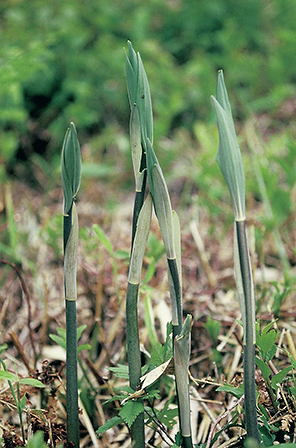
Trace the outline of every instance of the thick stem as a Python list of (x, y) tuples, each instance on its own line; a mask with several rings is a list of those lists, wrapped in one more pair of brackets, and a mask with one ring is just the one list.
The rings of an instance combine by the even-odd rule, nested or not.
[(168, 265), (173, 282), (175, 294), (175, 304), (172, 304), (172, 306), (176, 306), (177, 310), (176, 312), (178, 320), (178, 324), (176, 325), (173, 324), (173, 338), (174, 338), (181, 333), (182, 329), (182, 306), (181, 287), (179, 279), (179, 276), (177, 264), (177, 260), (175, 259), (167, 259)]
[(141, 191), (136, 191), (134, 203), (133, 217), (132, 230), (132, 238), (131, 251), (132, 253), (134, 239), (136, 231), (138, 218), (140, 212), (144, 202), (145, 194), (147, 179), (147, 170), (145, 170), (144, 173), (143, 178), (142, 187)]
[(77, 333), (76, 310), (76, 301), (72, 301), (66, 300), (66, 381), (67, 403), (67, 439), (69, 443), (72, 442), (76, 448), (79, 448), (79, 420), (78, 397), (78, 387), (77, 364)]
[(255, 307), (253, 302), (254, 298), (252, 277), (251, 272), (247, 242), (245, 221), (236, 221), (236, 226), (238, 242), (238, 246), (240, 265), (242, 277), (245, 303), (245, 314), (246, 328), (244, 328), (245, 335), (244, 354), (244, 382), (245, 404), (245, 410), (246, 426), (248, 437), (251, 437), (260, 442), (260, 438), (258, 428), (256, 402), (255, 369), (255, 348), (254, 339), (255, 341), (254, 326), (255, 318), (254, 311)]
[[(179, 278), (177, 263), (176, 259), (167, 259), (168, 264), (170, 272), (173, 282), (175, 293), (175, 297), (176, 301), (175, 305), (177, 308), (178, 325), (173, 325), (173, 340), (181, 333), (182, 329), (182, 298), (181, 287), (180, 283)], [(182, 444), (183, 448), (191, 448), (193, 447), (192, 443), (192, 439), (191, 435), (187, 436), (182, 436)], [(178, 405), (179, 416), (180, 426), (180, 431), (182, 435), (181, 419), (180, 412), (180, 406), (177, 385), (176, 386), (176, 394)], [(189, 390), (188, 393), (189, 395)]]
[[(126, 314), (127, 336), (128, 363), (129, 369), (129, 379), (131, 388), (135, 391), (139, 384), (141, 373), (141, 357), (139, 337), (138, 314), (138, 297), (139, 285), (128, 283), (126, 302)], [(132, 424), (131, 429), (132, 444), (133, 448), (145, 448), (144, 416), (144, 412), (139, 414), (134, 423)]]

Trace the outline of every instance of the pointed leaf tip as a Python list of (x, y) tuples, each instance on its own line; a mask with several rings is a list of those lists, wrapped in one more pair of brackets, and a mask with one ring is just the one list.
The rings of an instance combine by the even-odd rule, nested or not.
[(73, 122), (71, 122), (69, 127), (66, 132), (63, 145), (62, 152), (61, 174), (64, 196), (64, 215), (68, 214), (71, 207), (72, 203), (75, 198), (78, 191), (80, 185), (81, 175), (81, 153), (76, 130), (75, 126)]
[(236, 220), (241, 221), (245, 219), (245, 178), (242, 157), (235, 130), (231, 109), (223, 76), (223, 71), (220, 76), (218, 74), (217, 99), (211, 95), (211, 102), (216, 114), (219, 134), (219, 147), (216, 159), (228, 186), (232, 198)]

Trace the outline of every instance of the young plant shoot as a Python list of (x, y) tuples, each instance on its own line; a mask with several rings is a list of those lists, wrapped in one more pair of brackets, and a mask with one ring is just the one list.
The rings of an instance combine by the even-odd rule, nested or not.
[[(143, 225), (140, 220), (148, 221), (148, 217), (142, 214), (142, 206), (144, 198), (146, 185), (146, 176), (148, 175), (149, 184), (152, 201), (159, 224), (162, 237), (166, 251), (168, 266), (168, 274), (172, 307), (173, 338), (181, 334), (182, 328), (182, 300), (180, 242), (180, 227), (177, 215), (172, 210), (168, 189), (161, 169), (153, 149), (153, 124), (152, 105), (148, 80), (139, 53), (135, 53), (130, 42), (128, 42), (129, 51), (126, 57), (126, 72), (129, 101), (131, 110), (130, 129), (133, 165), (135, 177), (136, 189), (133, 224), (131, 261), (127, 295), (127, 330), (128, 336), (129, 374), (131, 387), (136, 388), (139, 382), (140, 358), (137, 310), (138, 290), (140, 279), (140, 271), (134, 281), (130, 276), (134, 269), (132, 265), (134, 261), (134, 251), (137, 245), (140, 251), (144, 250), (136, 240), (136, 234)], [(145, 446), (138, 444), (139, 448)], [(176, 253), (179, 254), (178, 261)], [(191, 433), (188, 438), (191, 440)], [(142, 236), (142, 245), (144, 240)]]
[[(130, 261), (127, 292), (126, 303), (127, 344), (128, 352), (129, 378), (131, 387), (134, 391), (139, 384), (141, 375), (141, 357), (139, 336), (138, 313), (138, 301), (139, 289), (141, 278), (142, 263), (146, 247), (151, 224), (152, 204), (151, 195), (148, 195), (139, 213), (137, 223), (132, 253)], [(144, 418), (144, 405), (143, 410), (137, 417), (131, 428), (132, 443), (135, 448), (145, 448)]]
[(188, 314), (183, 325), (181, 333), (174, 338), (174, 343), (175, 372), (177, 391), (178, 391), (179, 413), (181, 423), (180, 425), (184, 448), (192, 448), (191, 428), (190, 417), (189, 379), (188, 373), (191, 349), (191, 338), (192, 316)]
[[(150, 194), (144, 202), (147, 180), (146, 158), (145, 145), (148, 134), (152, 140), (153, 118), (149, 87), (141, 59), (139, 53), (136, 54), (130, 42), (128, 42), (128, 54), (125, 53), (126, 59), (125, 64), (128, 95), (131, 110), (130, 123), (130, 136), (131, 150), (135, 181), (135, 195), (133, 217), (131, 252), (126, 302), (127, 342), (130, 386), (135, 390), (139, 384), (141, 375), (141, 357), (139, 335), (138, 312), (138, 298), (142, 264), (150, 227), (152, 207), (152, 202)], [(131, 434), (133, 446), (137, 448), (145, 448), (144, 412), (140, 412), (131, 427)], [(147, 116), (147, 122), (142, 119)], [(143, 115), (145, 109), (147, 115)]]
[(228, 186), (233, 203), (235, 219), (234, 232), (234, 263), (235, 273), (239, 302), (242, 316), (244, 332), (244, 382), (245, 404), (245, 412), (247, 436), (254, 439), (259, 443), (260, 439), (258, 429), (256, 403), (255, 370), (255, 308), (254, 289), (246, 233), (245, 198), (245, 180), (243, 163), (241, 154), (237, 139), (230, 105), (222, 71), (218, 72), (217, 99), (212, 96), (211, 101), (215, 111), (217, 119), (219, 135), (219, 147), (216, 159)]
[(81, 174), (81, 154), (75, 126), (72, 122), (66, 133), (63, 145), (61, 171), (63, 190), (64, 194), (63, 225), (64, 255), (64, 274), (65, 288), (66, 310), (66, 388), (67, 410), (67, 438), (69, 443), (78, 448), (79, 446), (79, 426), (78, 403), (77, 353), (77, 328), (76, 305), (77, 296), (76, 281), (78, 238), (78, 216), (75, 201), (80, 184)]

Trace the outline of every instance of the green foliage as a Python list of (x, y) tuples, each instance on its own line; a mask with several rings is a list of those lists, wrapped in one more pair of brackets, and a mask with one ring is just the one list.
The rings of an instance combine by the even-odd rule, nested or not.
[(271, 322), (266, 326), (262, 330), (260, 334), (260, 319), (256, 323), (256, 343), (258, 348), (259, 354), (263, 361), (263, 362), (268, 363), (274, 356), (276, 351), (276, 347), (275, 343), (280, 333), (272, 328), (275, 322)]
[[(157, 92), (154, 102), (155, 114), (155, 137), (166, 136), (173, 129), (184, 127), (191, 131), (196, 122), (209, 119), (208, 98), (211, 93), (217, 67), (232, 68), (227, 74), (231, 91), (236, 92), (232, 100), (235, 116), (248, 113), (242, 103), (249, 104), (254, 111), (269, 111), (279, 107), (284, 100), (294, 94), (294, 74), (291, 62), (293, 55), (293, 38), (296, 9), (294, 0), (274, 0), (268, 9), (262, 0), (236, 4), (229, 8), (229, 0), (213, 0), (206, 4), (190, 0), (176, 4), (159, 0), (134, 5), (134, 1), (114, 2), (111, 9), (106, 0), (99, 3), (95, 0), (83, 4), (78, 0), (67, 0), (57, 4), (40, 2), (36, 0), (25, 0), (21, 2), (6, 1), (1, 8), (2, 25), (1, 34), (0, 106), (1, 145), (0, 161), (4, 163), (12, 159), (18, 148), (22, 136), (33, 136), (29, 120), (38, 121), (38, 131), (49, 130), (52, 138), (47, 146), (51, 155), (61, 144), (61, 136), (70, 119), (76, 122), (83, 140), (89, 131), (104, 132), (108, 127), (114, 143), (117, 139), (115, 130), (119, 123), (126, 123), (129, 112), (123, 79), (122, 50), (129, 38), (142, 52), (152, 91)], [(164, 152), (160, 156), (163, 160), (169, 156)]]
[(144, 406), (142, 402), (138, 401), (128, 400), (121, 408), (119, 415), (126, 424), (130, 427), (136, 419), (138, 415), (142, 413), (144, 410)]
[(117, 416), (115, 416), (107, 421), (104, 425), (100, 426), (96, 432), (98, 435), (98, 436), (104, 433), (110, 429), (114, 427), (119, 425), (119, 424), (123, 423), (123, 419), (121, 417)]
[(217, 388), (217, 391), (223, 391), (227, 393), (229, 393), (236, 397), (238, 400), (244, 393), (244, 388), (242, 384), (240, 387), (235, 387), (229, 384), (226, 384)]
[(216, 342), (221, 329), (221, 323), (218, 321), (216, 321), (209, 315), (208, 314), (207, 321), (203, 326), (207, 331), (209, 335), (214, 342)]
[[(55, 334), (49, 334), (50, 338), (64, 349), (66, 350), (66, 329), (62, 328), (57, 328), (57, 335)], [(86, 324), (79, 326), (77, 329), (77, 342), (79, 341), (83, 333), (87, 326)], [(92, 345), (88, 344), (82, 344), (77, 347), (77, 353), (79, 353), (83, 350), (90, 350)]]
[[(44, 441), (44, 436), (42, 432), (38, 430), (28, 442), (26, 446), (28, 447), (26, 448), (46, 448), (47, 446), (47, 445)], [(59, 444), (57, 448), (61, 448), (63, 446)]]

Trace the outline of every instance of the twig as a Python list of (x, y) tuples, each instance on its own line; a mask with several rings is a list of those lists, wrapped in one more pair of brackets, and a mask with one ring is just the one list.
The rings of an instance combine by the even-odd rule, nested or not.
[(145, 409), (145, 413), (149, 416), (156, 425), (158, 428), (157, 427), (157, 432), (158, 432), (160, 436), (164, 441), (166, 443), (169, 445), (167, 441), (164, 438), (162, 432), (163, 432), (170, 441), (171, 442), (174, 444), (174, 441), (167, 432), (165, 428), (161, 422), (159, 421)]
[(206, 448), (210, 448), (212, 438), (213, 438), (214, 433), (215, 429), (220, 421), (228, 415), (230, 411), (231, 411), (239, 404), (243, 401), (244, 397), (244, 394), (236, 403), (220, 415), (216, 421), (214, 423), (211, 428), (209, 436), (207, 443)]

